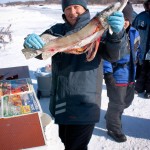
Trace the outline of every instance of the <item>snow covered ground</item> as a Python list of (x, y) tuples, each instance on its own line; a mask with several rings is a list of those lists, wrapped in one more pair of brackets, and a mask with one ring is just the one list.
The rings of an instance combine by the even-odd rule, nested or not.
[[(36, 69), (44, 66), (51, 63), (51, 59), (44, 61), (39, 60), (35, 59), (26, 60), (21, 51), (23, 47), (23, 43), (24, 39), (28, 34), (33, 33), (39, 34), (41, 33), (52, 25), (58, 22), (62, 22), (61, 13), (62, 13), (60, 5), (48, 5), (44, 6), (32, 6), (28, 7), (26, 6), (4, 7), (0, 7), (0, 27), (6, 27), (10, 24), (12, 25), (10, 29), (12, 33), (12, 42), (6, 44), (4, 48), (0, 42), (1, 49), (0, 47), (0, 68), (12, 67), (17, 66), (28, 65), (30, 70), (30, 75), (36, 91), (37, 88), (37, 82), (34, 73)], [(116, 143), (108, 136), (106, 132), (104, 116), (107, 108), (108, 100), (106, 93), (105, 83), (103, 85), (101, 115), (100, 122), (96, 124), (95, 130), (94, 130), (92, 138), (89, 144), (89, 150), (150, 150), (150, 99), (146, 99), (142, 98), (142, 95), (136, 95), (132, 104), (129, 108), (125, 110), (122, 120), (124, 133), (127, 135), (128, 140), (124, 143)], [(47, 146), (36, 148), (32, 148), (38, 150), (62, 150), (64, 149), (63, 145), (58, 137), (57, 129), (57, 125), (56, 125), (52, 122), (46, 129)], [(44, 112), (49, 113), (48, 107), (49, 103), (49, 98), (41, 98), (40, 102)], [(107, 6), (102, 6), (89, 6), (92, 16), (106, 7)], [(144, 10), (142, 6), (134, 6), (134, 10), (138, 13)], [(6, 41), (8, 40), (6, 36)]]

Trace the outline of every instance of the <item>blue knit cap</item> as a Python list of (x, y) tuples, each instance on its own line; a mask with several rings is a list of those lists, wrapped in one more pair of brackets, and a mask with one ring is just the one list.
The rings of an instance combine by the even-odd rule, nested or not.
[(80, 5), (86, 9), (87, 9), (87, 4), (86, 0), (62, 0), (62, 10), (64, 11), (66, 7), (70, 6), (71, 5)]

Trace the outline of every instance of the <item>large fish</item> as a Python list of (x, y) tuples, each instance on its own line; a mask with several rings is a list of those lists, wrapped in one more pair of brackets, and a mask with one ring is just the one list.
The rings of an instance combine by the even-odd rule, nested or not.
[[(120, 2), (118, 2), (111, 5), (102, 11), (96, 14), (87, 25), (77, 32), (71, 34), (66, 36), (60, 37), (55, 37), (49, 34), (43, 34), (41, 37), (46, 44), (45, 45), (43, 48), (38, 50), (29, 48), (24, 48), (22, 51), (26, 58), (27, 59), (33, 58), (41, 54), (42, 55), (42, 59), (46, 59), (53, 56), (54, 55), (59, 52), (62, 52), (74, 54), (81, 54), (87, 52), (87, 61), (92, 61), (95, 56), (97, 52), (99, 44), (100, 39), (105, 30), (108, 29), (107, 17), (108, 17), (113, 13), (116, 11), (122, 11), (123, 9), (126, 5), (128, 0), (123, 0)], [(109, 27), (110, 31), (111, 33), (111, 29)]]

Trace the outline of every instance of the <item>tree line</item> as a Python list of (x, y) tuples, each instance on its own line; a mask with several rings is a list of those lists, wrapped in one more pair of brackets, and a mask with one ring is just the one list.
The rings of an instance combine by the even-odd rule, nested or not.
[[(25, 2), (24, 2), (17, 0), (14, 2), (9, 2), (5, 4), (8, 5), (19, 5), (23, 4), (28, 5), (34, 5), (39, 4), (37, 5), (52, 4), (61, 4), (61, 0), (43, 0), (39, 1), (33, 0), (29, 0)], [(87, 0), (87, 1), (89, 5), (98, 4), (102, 5), (109, 4), (114, 2), (118, 2), (120, 0)], [(128, 0), (134, 4), (140, 4), (144, 2), (144, 0)]]
[[(120, 0), (87, 0), (88, 2), (88, 4), (107, 4), (115, 2), (118, 2)], [(52, 3), (58, 3), (56, 4), (61, 3), (61, 0), (45, 0), (45, 2)], [(143, 0), (131, 0), (129, 1), (135, 4), (143, 3), (145, 1)]]

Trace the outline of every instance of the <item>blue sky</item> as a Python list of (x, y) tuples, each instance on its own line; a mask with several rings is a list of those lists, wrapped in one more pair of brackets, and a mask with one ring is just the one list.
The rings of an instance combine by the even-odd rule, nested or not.
[[(31, 1), (29, 0), (0, 0), (0, 3), (4, 3), (11, 2), (20, 1), (24, 2), (27, 1)], [(35, 1), (39, 1), (37, 0), (32, 0)], [(40, 1), (41, 1), (42, 0), (40, 0)], [(43, 0), (43, 1), (44, 1), (45, 0)]]

